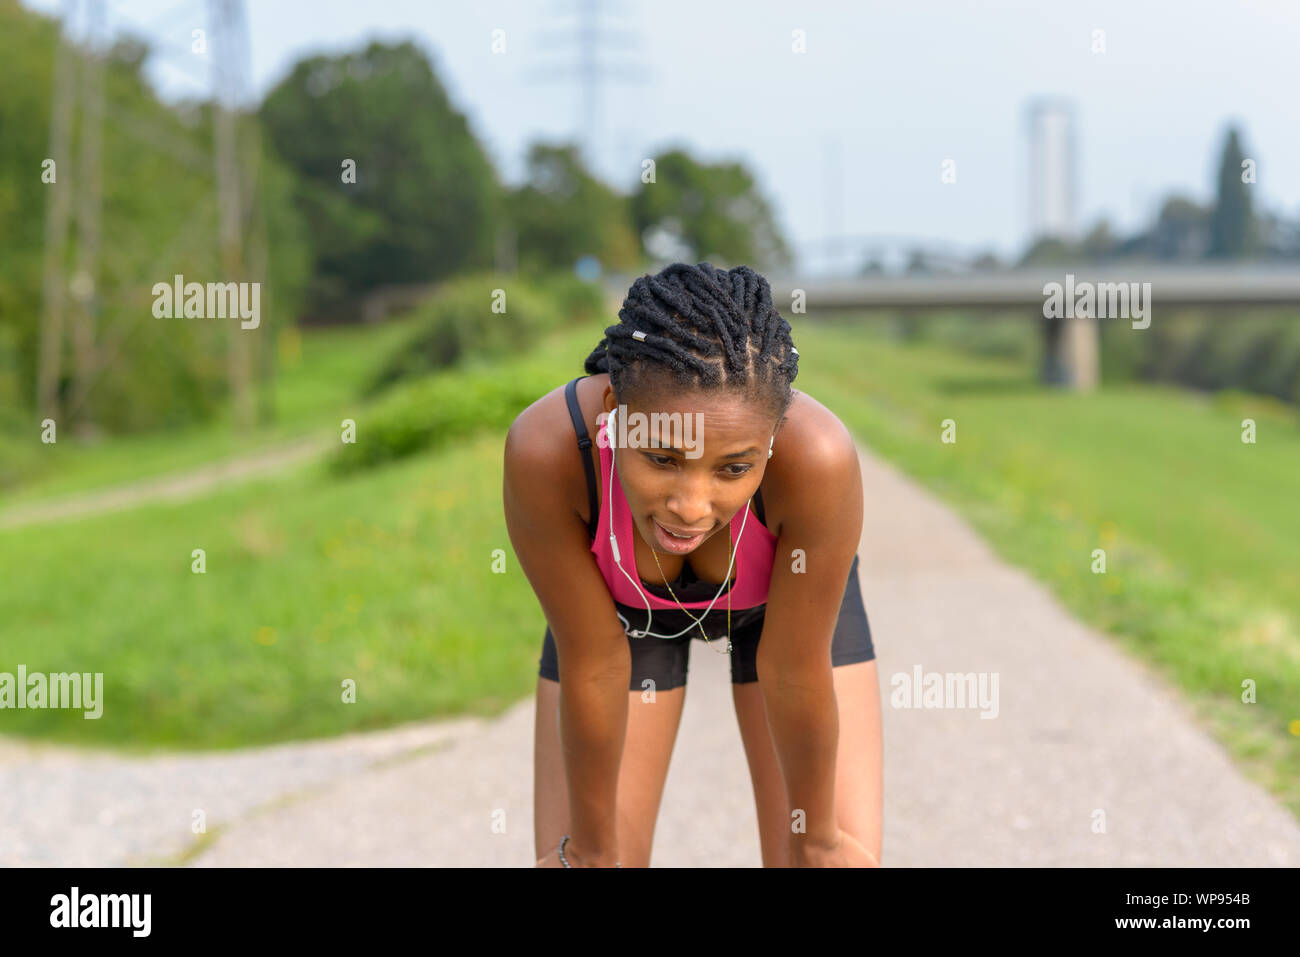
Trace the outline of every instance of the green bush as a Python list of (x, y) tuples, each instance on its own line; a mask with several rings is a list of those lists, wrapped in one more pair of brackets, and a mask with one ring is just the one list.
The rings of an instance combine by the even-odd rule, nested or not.
[(967, 353), (982, 356), (1016, 359), (1029, 359), (1034, 353), (1036, 327), (1028, 317), (1020, 315), (1003, 315), (939, 314), (925, 317), (914, 329), (916, 339), (948, 345)]
[(506, 430), (518, 413), (554, 387), (553, 374), (521, 362), (507, 367), (481, 365), (471, 369), (430, 376), (396, 386), (382, 400), (357, 419), (356, 443), (345, 444), (328, 462), (331, 471), (340, 474), (374, 467), (423, 450), (435, 448), (485, 429)]
[[(563, 316), (565, 322), (583, 322), (591, 320), (603, 314), (606, 310), (605, 295), (600, 285), (580, 279), (571, 273), (553, 273), (538, 281), (541, 288), (550, 295)], [(612, 316), (605, 324), (609, 324), (614, 321)]]
[(49, 447), (41, 445), (39, 428), (35, 425), (28, 424), (25, 432), (20, 436), (15, 429), (13, 433), (0, 432), (0, 498), (5, 491), (13, 488), (41, 469), (43, 464), (40, 460), (40, 449)]
[(1163, 381), (1203, 390), (1234, 389), (1274, 396), (1285, 401), (1300, 400), (1300, 330), (1293, 315), (1268, 313), (1235, 315), (1212, 315), (1191, 311), (1169, 315), (1164, 322), (1153, 322), (1151, 328), (1127, 336), (1124, 329), (1119, 330), (1139, 352), (1135, 368), (1138, 377), (1150, 381)]
[[(604, 306), (600, 287), (568, 276), (534, 280), (489, 273), (475, 273), (447, 282), (433, 297), (416, 309), (417, 331), (389, 355), (368, 381), (363, 394), (371, 397), (399, 382), (442, 370), (470, 357), (502, 357), (523, 352), (535, 344), (542, 335), (571, 322), (588, 319)], [(493, 312), (497, 289), (504, 291), (504, 311)]]

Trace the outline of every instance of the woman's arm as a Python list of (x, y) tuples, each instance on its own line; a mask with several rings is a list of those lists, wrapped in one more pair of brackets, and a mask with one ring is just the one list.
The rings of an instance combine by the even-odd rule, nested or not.
[[(757, 658), (757, 670), (770, 730), (786, 786), (790, 812), (804, 811), (806, 832), (791, 834), (794, 860), (834, 847), (840, 839), (834, 801), (839, 727), (831, 659), (832, 638), (852, 560), (860, 542), (863, 514), (861, 471), (852, 436), (828, 411), (815, 427), (806, 428), (798, 457), (783, 461), (776, 479), (784, 493), (780, 531)], [(802, 550), (802, 561), (796, 561), (795, 549)]]
[(556, 641), (560, 678), (559, 722), (569, 795), (571, 846), (584, 865), (613, 865), (618, 856), (615, 822), (616, 787), (626, 729), (631, 665), (630, 650), (607, 586), (589, 549), (588, 527), (568, 502), (573, 501), (563, 477), (574, 471), (560, 456), (575, 456), (574, 445), (554, 442), (554, 430), (543, 426), (550, 396), (521, 413), (507, 434), (504, 455), (503, 501), (507, 528), (517, 558), (537, 597)]

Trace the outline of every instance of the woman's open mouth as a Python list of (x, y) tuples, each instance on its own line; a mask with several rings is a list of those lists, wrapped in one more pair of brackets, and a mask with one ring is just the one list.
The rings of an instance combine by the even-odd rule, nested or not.
[(659, 524), (656, 520), (652, 519), (652, 523), (658, 543), (664, 551), (681, 554), (688, 552), (699, 546), (708, 531), (701, 532), (689, 537), (679, 536)]

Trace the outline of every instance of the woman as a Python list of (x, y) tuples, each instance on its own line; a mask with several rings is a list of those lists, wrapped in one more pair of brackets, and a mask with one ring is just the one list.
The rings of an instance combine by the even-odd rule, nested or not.
[(649, 866), (654, 827), (681, 713), (691, 637), (730, 657), (733, 698), (755, 793), (763, 866), (874, 866), (880, 862), (882, 785), (879, 693), (874, 652), (858, 586), (856, 553), (862, 528), (862, 485), (856, 449), (848, 431), (829, 410), (791, 386), (799, 363), (787, 323), (773, 307), (768, 281), (749, 268), (677, 263), (633, 282), (618, 319), (584, 363), (587, 374), (533, 402), (511, 425), (504, 451), (504, 504), (509, 536), (548, 622), (540, 663), (535, 732), (535, 835), (538, 866)]

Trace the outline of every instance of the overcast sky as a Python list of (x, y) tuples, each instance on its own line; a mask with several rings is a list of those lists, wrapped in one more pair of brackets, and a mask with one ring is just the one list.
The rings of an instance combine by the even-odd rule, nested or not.
[[(1037, 95), (1072, 99), (1077, 114), (1079, 219), (1085, 227), (1104, 214), (1123, 231), (1147, 219), (1165, 193), (1175, 190), (1209, 200), (1223, 129), (1233, 119), (1242, 125), (1247, 156), (1257, 160), (1256, 201), (1300, 215), (1300, 0), (1049, 0), (790, 3), (786, 0), (611, 0), (599, 4), (603, 29), (626, 37), (597, 44), (597, 59), (630, 75), (601, 83), (597, 171), (623, 190), (638, 179), (643, 158), (676, 143), (708, 160), (741, 159), (753, 170), (796, 249), (809, 258), (827, 234), (882, 235), (1010, 255), (1022, 250), (1028, 233), (1024, 104)], [(507, 180), (516, 182), (530, 141), (575, 136), (582, 114), (574, 29), (581, 0), (247, 0), (253, 90), (262, 95), (307, 53), (352, 50), (371, 38), (411, 38), (428, 52), (442, 81)], [(150, 73), (164, 95), (202, 92), (210, 64), (189, 52), (191, 29), (207, 26), (208, 3), (167, 0), (115, 0), (107, 3), (109, 29), (136, 24), (170, 55), (156, 58)], [(50, 14), (63, 9), (64, 0), (25, 0), (28, 6)], [(956, 183), (940, 181), (945, 159), (955, 160)], [(806, 53), (792, 52), (795, 30), (805, 31)], [(504, 30), (505, 53), (493, 53), (493, 30)], [(1104, 31), (1104, 52), (1094, 52), (1096, 30)], [(570, 76), (539, 77), (568, 65)]]

